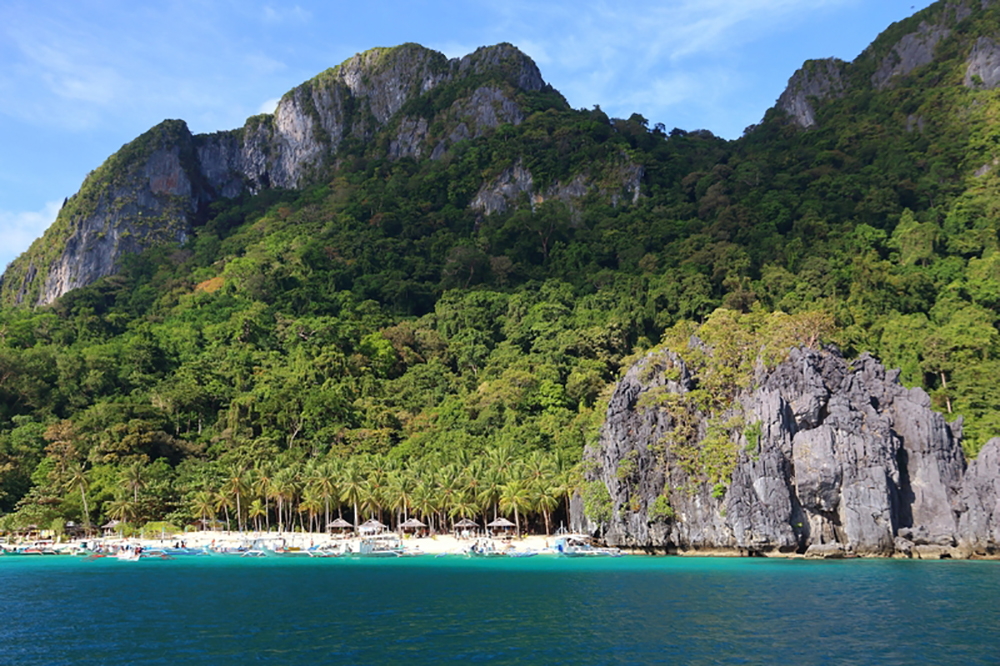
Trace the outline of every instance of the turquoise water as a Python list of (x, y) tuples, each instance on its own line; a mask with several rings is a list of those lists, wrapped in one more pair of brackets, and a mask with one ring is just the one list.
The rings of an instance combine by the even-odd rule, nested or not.
[(849, 561), (835, 562), (668, 558), (471, 560), (427, 557), (403, 560), (248, 559), (211, 557), (129, 563), (105, 560), (0, 557), (0, 664), (374, 664), (501, 663), (524, 664), (1000, 664), (1000, 562)]

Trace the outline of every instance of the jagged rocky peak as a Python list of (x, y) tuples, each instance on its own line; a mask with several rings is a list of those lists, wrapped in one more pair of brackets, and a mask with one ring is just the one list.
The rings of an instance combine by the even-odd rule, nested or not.
[[(825, 557), (860, 555), (934, 558), (1000, 554), (1000, 439), (991, 442), (968, 468), (961, 448), (961, 422), (950, 424), (930, 408), (929, 396), (920, 389), (904, 389), (896, 371), (889, 371), (867, 354), (850, 363), (836, 349), (793, 348), (783, 362), (768, 370), (759, 362), (751, 389), (742, 391), (723, 414), (708, 415), (699, 408), (699, 377), (681, 355), (663, 349), (649, 354), (626, 372), (611, 398), (598, 443), (586, 451), (590, 516), (577, 501), (573, 527), (603, 532), (610, 542), (626, 546), (686, 551), (721, 551), (748, 553), (801, 553)], [(691, 353), (705, 350), (695, 338)]]
[(842, 96), (845, 90), (844, 73), (847, 63), (836, 58), (828, 58), (821, 60), (810, 60), (790, 78), (788, 85), (778, 100), (777, 107), (786, 113), (796, 124), (805, 129), (815, 126), (816, 104), (828, 99)]
[(879, 90), (889, 87), (896, 77), (905, 76), (917, 68), (933, 62), (936, 47), (939, 42), (951, 34), (951, 29), (941, 25), (932, 25), (925, 22), (921, 22), (918, 30), (904, 36), (881, 61), (876, 71), (871, 78), (872, 85)]
[[(872, 55), (877, 51), (884, 54), (877, 63), (871, 78), (871, 85), (879, 90), (891, 87), (898, 78), (904, 76), (934, 61), (938, 45), (949, 37), (961, 23), (990, 6), (992, 0), (940, 0), (933, 5), (887, 30), (862, 56)], [(886, 38), (897, 39), (887, 51), (876, 48)], [(905, 29), (908, 25), (909, 31), (899, 37), (899, 29)]]
[[(534, 61), (508, 43), (484, 47), (464, 57), (448, 60), (444, 55), (413, 43), (391, 48), (377, 48), (355, 56), (284, 94), (274, 113), (251, 117), (241, 129), (193, 137), (183, 121), (166, 121), (124, 147), (87, 180), (46, 234), (7, 270), (0, 282), (3, 303), (46, 305), (68, 291), (114, 273), (122, 255), (139, 252), (156, 243), (183, 243), (198, 208), (216, 199), (276, 187), (293, 189), (305, 185), (335, 156), (342, 141), (350, 137), (366, 143), (381, 131), (393, 132), (388, 157), (441, 157), (455, 143), (484, 133), (504, 123), (519, 124), (525, 117), (515, 98), (518, 91), (537, 91), (546, 86)], [(435, 115), (449, 131), (446, 136), (430, 137), (430, 115), (425, 108), (409, 116), (402, 113), (408, 103), (447, 83), (461, 84), (468, 79), (470, 88), (460, 90), (451, 106)]]
[(79, 192), (68, 199), (51, 227), (26, 253), (14, 261), (3, 276), (3, 299), (4, 303), (41, 305), (48, 304), (66, 292), (111, 274), (122, 256), (139, 252), (152, 245), (166, 242), (183, 243), (190, 231), (190, 219), (209, 197), (201, 186), (202, 179), (198, 173), (194, 139), (183, 121), (168, 119), (123, 147), (86, 178)]
[(388, 153), (391, 158), (432, 156), (441, 157), (448, 146), (506, 122), (519, 123), (524, 117), (513, 98), (497, 86), (503, 82), (518, 90), (535, 91), (545, 86), (536, 64), (527, 56), (507, 43), (482, 48), (464, 57), (450, 60), (440, 53), (415, 44), (373, 49), (356, 55), (284, 94), (273, 116), (253, 117), (242, 130), (214, 135), (200, 149), (203, 168), (216, 190), (229, 196), (246, 181), (252, 192), (268, 186), (296, 188), (337, 151), (342, 140), (350, 136), (365, 142), (394, 122), (407, 103), (443, 85), (474, 75), (488, 75), (488, 81), (467, 96), (456, 101), (449, 112), (454, 126), (450, 134), (428, 147), (428, 118), (421, 116), (399, 116), (396, 135)]

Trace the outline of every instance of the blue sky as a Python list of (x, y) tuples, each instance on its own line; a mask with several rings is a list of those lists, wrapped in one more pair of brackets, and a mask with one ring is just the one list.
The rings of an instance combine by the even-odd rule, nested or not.
[(560, 90), (576, 109), (598, 105), (612, 116), (628, 117), (634, 111), (669, 128), (706, 129), (733, 139), (772, 106), (793, 72), (807, 59), (834, 56), (851, 61), (887, 26), (931, 4), (928, 0), (559, 0), (547, 2), (461, 0), (447, 3), (413, 0), (363, 3), (334, 1), (162, 0), (156, 3), (116, 0), (2, 0), (0, 10), (0, 269), (20, 253), (52, 222), (63, 199), (77, 191), (84, 177), (124, 144), (165, 118), (182, 118), (195, 133), (238, 128), (248, 116), (271, 109), (283, 92), (367, 48), (417, 42), (456, 58), (482, 45), (508, 41), (534, 58), (546, 80)]

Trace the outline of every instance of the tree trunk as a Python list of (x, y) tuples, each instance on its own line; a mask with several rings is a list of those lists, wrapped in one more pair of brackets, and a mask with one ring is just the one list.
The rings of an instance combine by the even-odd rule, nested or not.
[(945, 392), (945, 396), (947, 405), (948, 413), (951, 414), (952, 412), (952, 407), (950, 399), (948, 395), (948, 389), (944, 371), (941, 371), (940, 374), (942, 382), (942, 386)]
[(86, 498), (85, 490), (83, 485), (81, 482), (80, 486), (83, 508), (83, 514), (84, 526), (85, 532), (89, 533), (90, 529), (90, 519), (88, 506)]

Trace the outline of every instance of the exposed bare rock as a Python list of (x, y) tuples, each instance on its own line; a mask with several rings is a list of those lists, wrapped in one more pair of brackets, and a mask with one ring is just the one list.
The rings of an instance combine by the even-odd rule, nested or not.
[[(905, 389), (898, 381), (898, 371), (889, 371), (867, 354), (849, 364), (836, 350), (792, 349), (786, 361), (769, 371), (759, 367), (754, 389), (740, 394), (730, 410), (714, 421), (679, 407), (696, 384), (683, 359), (670, 351), (652, 352), (630, 369), (614, 391), (598, 445), (588, 448), (589, 482), (605, 487), (610, 498), (610, 518), (599, 523), (574, 513), (575, 529), (602, 528), (609, 542), (630, 547), (743, 552), (797, 552), (819, 557), (864, 556), (940, 557), (971, 553), (995, 553), (1000, 535), (1000, 438), (989, 444), (967, 471), (960, 444), (961, 422), (950, 424), (930, 408), (930, 399), (921, 389)], [(710, 439), (717, 456), (731, 455), (734, 466), (727, 486), (714, 483), (692, 463), (692, 455)], [(658, 504), (666, 501), (672, 509), (668, 517)]]
[(846, 63), (836, 58), (830, 58), (822, 60), (810, 60), (790, 78), (788, 85), (777, 101), (777, 107), (785, 112), (802, 128), (809, 128), (815, 125), (815, 105), (825, 100), (842, 96), (845, 89), (843, 77)]
[(458, 100), (453, 104), (447, 115), (448, 119), (456, 123), (455, 128), (449, 135), (438, 142), (431, 155), (432, 159), (440, 159), (449, 147), (465, 139), (482, 136), (489, 131), (503, 124), (519, 125), (524, 119), (524, 114), (516, 102), (495, 86), (484, 86), (477, 89), (469, 98)]
[(524, 199), (533, 209), (548, 200), (558, 200), (570, 206), (594, 189), (602, 196), (607, 196), (613, 205), (617, 205), (626, 195), (633, 204), (639, 200), (641, 182), (644, 172), (643, 167), (624, 159), (619, 164), (605, 165), (606, 172), (598, 183), (589, 173), (578, 174), (565, 183), (556, 182), (544, 190), (536, 190), (533, 175), (524, 166), (522, 160), (504, 170), (500, 175), (482, 186), (468, 207), (488, 215), (516, 207)]
[(81, 191), (69, 199), (60, 212), (56, 222), (32, 247), (37, 256), (44, 257), (43, 262), (20, 257), (8, 267), (3, 284), (5, 301), (17, 304), (45, 305), (70, 290), (86, 285), (114, 272), (121, 257), (164, 242), (183, 243), (190, 232), (190, 219), (208, 196), (196, 183), (200, 177), (191, 171), (195, 164), (193, 139), (183, 121), (165, 121), (123, 148), (87, 178)]
[(924, 117), (920, 115), (911, 114), (907, 116), (906, 127), (906, 131), (910, 133), (917, 131), (923, 134), (926, 124)]
[[(280, 101), (274, 114), (253, 117), (240, 129), (192, 138), (182, 121), (172, 121), (157, 150), (149, 152), (144, 138), (122, 149), (130, 163), (112, 159), (90, 185), (91, 196), (71, 198), (72, 203), (40, 243), (59, 249), (56, 255), (16, 260), (0, 280), (3, 302), (46, 304), (63, 294), (114, 272), (121, 257), (159, 243), (183, 243), (196, 211), (213, 200), (272, 187), (295, 189), (311, 181), (335, 156), (342, 141), (350, 136), (365, 142), (394, 122), (406, 103), (442, 85), (475, 75), (490, 74), (490, 82), (456, 100), (450, 109), (437, 114), (456, 126), (434, 150), (434, 157), (441, 157), (448, 147), (461, 140), (478, 137), (504, 123), (519, 124), (525, 117), (510, 91), (536, 91), (545, 87), (536, 63), (508, 43), (484, 48), (457, 60), (414, 44), (388, 49), (375, 49), (358, 55), (290, 91)], [(422, 157), (432, 149), (428, 144), (429, 118), (416, 114), (400, 118), (388, 146), (389, 158)]]
[(506, 211), (510, 205), (516, 205), (517, 200), (526, 195), (530, 199), (534, 189), (534, 182), (531, 174), (519, 160), (516, 164), (506, 169), (496, 178), (491, 182), (483, 186), (470, 204), (470, 208), (480, 211), (487, 215)]
[(959, 542), (962, 547), (975, 554), (1000, 554), (1000, 438), (994, 438), (985, 445), (975, 460), (970, 463), (963, 480), (961, 492), (961, 506), (964, 510), (959, 521)]
[(390, 143), (389, 154), (390, 159), (400, 159), (404, 157), (412, 157), (418, 160), (423, 154), (423, 145), (427, 135), (428, 124), (426, 118), (419, 118), (415, 119), (407, 117), (401, 119), (396, 138)]
[(964, 81), (964, 86), (972, 88), (980, 88), (990, 90), (996, 88), (1000, 81), (1000, 46), (992, 39), (985, 37), (980, 37), (975, 44), (969, 57), (967, 69)]
[(932, 25), (922, 22), (917, 31), (904, 36), (891, 50), (889, 54), (882, 60), (871, 80), (874, 87), (880, 90), (889, 86), (895, 77), (904, 76), (916, 69), (933, 61), (936, 45), (943, 39), (949, 36), (951, 32), (947, 27)]

